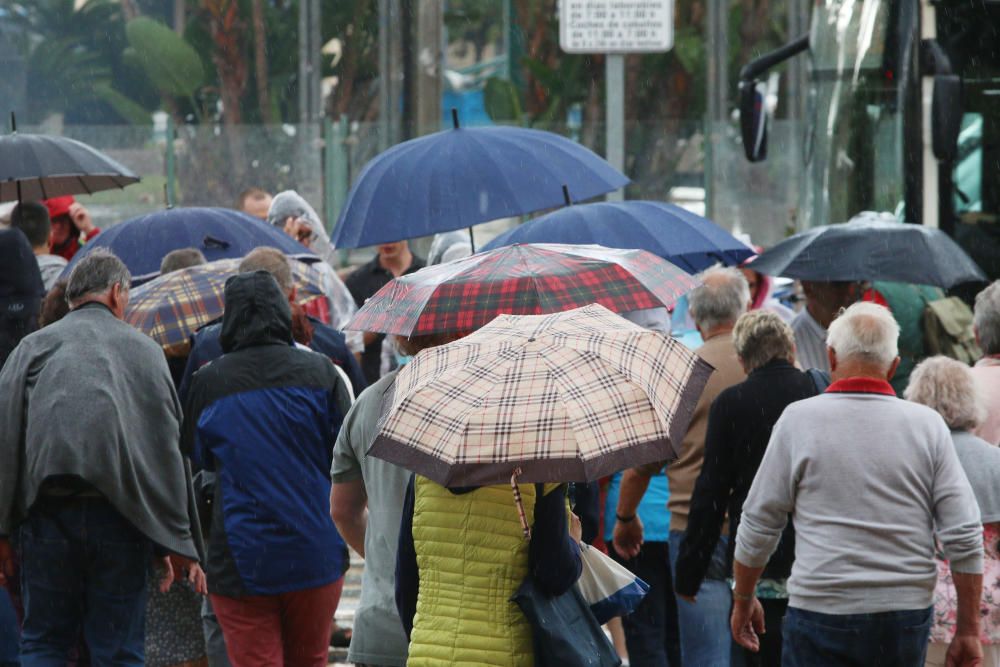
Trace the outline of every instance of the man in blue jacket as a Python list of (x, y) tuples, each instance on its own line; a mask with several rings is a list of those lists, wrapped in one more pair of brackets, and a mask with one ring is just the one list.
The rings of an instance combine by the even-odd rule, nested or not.
[(201, 467), (217, 473), (206, 569), (213, 608), (223, 628), (229, 657), (233, 665), (325, 665), (331, 624), (340, 594), (346, 551), (328, 512), (332, 450), (349, 398), (349, 387), (328, 357), (293, 346), (291, 305), (271, 273), (261, 271), (237, 275), (227, 281), (220, 341), (224, 354), (194, 374), (186, 402), (181, 445)]

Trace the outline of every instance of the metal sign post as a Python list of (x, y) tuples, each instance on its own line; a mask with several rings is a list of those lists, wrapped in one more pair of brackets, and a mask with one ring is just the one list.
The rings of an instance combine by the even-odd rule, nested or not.
[[(607, 133), (606, 158), (611, 165), (624, 173), (625, 159), (625, 55), (629, 53), (648, 53), (669, 51), (673, 45), (673, 0), (560, 0), (560, 46), (566, 53), (606, 53), (606, 125)], [(608, 201), (624, 199), (624, 192), (620, 190), (607, 195)]]

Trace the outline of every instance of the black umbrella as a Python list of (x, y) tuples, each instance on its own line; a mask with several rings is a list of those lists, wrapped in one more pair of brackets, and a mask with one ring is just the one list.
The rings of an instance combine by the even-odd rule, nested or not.
[(12, 113), (12, 134), (0, 136), (0, 202), (25, 200), (32, 201), (73, 194), (87, 194), (126, 186), (139, 181), (139, 177), (123, 165), (84, 143), (63, 137), (17, 133), (15, 120)]
[(961, 247), (940, 230), (914, 224), (902, 223), (887, 214), (863, 212), (845, 223), (817, 227), (795, 235), (766, 250), (748, 266), (761, 273), (811, 281), (846, 281), (879, 280), (950, 287), (963, 283), (988, 280), (983, 272)]

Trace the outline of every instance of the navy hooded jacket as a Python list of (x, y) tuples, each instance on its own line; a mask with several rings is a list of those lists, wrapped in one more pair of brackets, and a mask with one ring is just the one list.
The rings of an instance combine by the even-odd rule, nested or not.
[(185, 406), (182, 447), (199, 466), (217, 473), (206, 569), (210, 592), (229, 597), (277, 594), (321, 586), (337, 580), (345, 570), (347, 551), (329, 515), (330, 471), (333, 447), (344, 415), (338, 406), (349, 404), (348, 388), (328, 357), (293, 346), (289, 303), (272, 276), (262, 270), (229, 278), (225, 288), (225, 309), (220, 340), (225, 354), (194, 374)]

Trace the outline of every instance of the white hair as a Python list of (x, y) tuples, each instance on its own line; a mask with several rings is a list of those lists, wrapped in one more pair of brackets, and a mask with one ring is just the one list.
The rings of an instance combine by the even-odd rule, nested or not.
[(734, 268), (712, 268), (703, 272), (699, 277), (703, 283), (688, 294), (689, 309), (692, 317), (701, 329), (712, 329), (724, 324), (733, 324), (747, 310), (750, 299), (749, 285), (742, 272)]
[(974, 325), (983, 353), (987, 355), (1000, 354), (1000, 280), (994, 282), (983, 290), (976, 296), (974, 311)]
[(898, 347), (899, 327), (888, 308), (871, 302), (858, 302), (845, 309), (829, 326), (826, 344), (835, 351), (839, 360), (854, 358), (871, 363), (876, 363), (887, 370), (898, 355)]
[(977, 390), (974, 377), (969, 367), (959, 361), (938, 355), (925, 360), (918, 364), (911, 373), (904, 396), (907, 400), (925, 405), (937, 411), (951, 429), (968, 431), (976, 428), (985, 417), (986, 411), (982, 397)]

